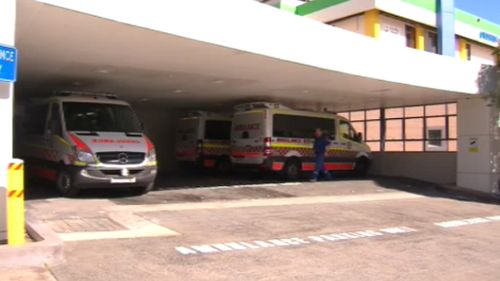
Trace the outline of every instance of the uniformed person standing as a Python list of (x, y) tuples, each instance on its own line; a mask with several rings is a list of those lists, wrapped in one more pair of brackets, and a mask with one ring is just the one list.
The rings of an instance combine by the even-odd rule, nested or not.
[(322, 172), (327, 180), (332, 180), (330, 172), (326, 169), (324, 164), (328, 146), (330, 145), (330, 140), (324, 134), (321, 128), (317, 128), (314, 134), (315, 138), (313, 148), (315, 156), (315, 170), (310, 181), (316, 182)]

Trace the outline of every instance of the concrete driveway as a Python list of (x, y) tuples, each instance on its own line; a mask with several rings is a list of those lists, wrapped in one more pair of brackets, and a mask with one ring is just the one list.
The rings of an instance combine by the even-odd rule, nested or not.
[(212, 185), (202, 178), (198, 178), (198, 189), (167, 182), (160, 184), (159, 190), (138, 198), (110, 191), (92, 192), (77, 199), (66, 199), (53, 196), (40, 196), (27, 202), (28, 209), (52, 227), (64, 239), (67, 263), (50, 268), (56, 280), (339, 280), (498, 280), (500, 259), (500, 209), (496, 200), (483, 201), (443, 191), (429, 184), (408, 180), (383, 178), (365, 179), (340, 178), (332, 182), (307, 183), (253, 182), (222, 181)]

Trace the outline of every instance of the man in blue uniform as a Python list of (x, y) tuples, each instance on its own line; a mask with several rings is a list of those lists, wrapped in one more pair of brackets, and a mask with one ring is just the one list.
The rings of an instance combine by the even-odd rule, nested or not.
[(315, 170), (313, 173), (311, 180), (314, 182), (318, 180), (320, 173), (323, 173), (327, 180), (331, 180), (332, 177), (329, 171), (325, 167), (324, 162), (327, 151), (327, 148), (330, 144), (330, 140), (326, 137), (321, 129), (317, 128), (314, 134), (315, 138), (313, 148), (315, 156)]

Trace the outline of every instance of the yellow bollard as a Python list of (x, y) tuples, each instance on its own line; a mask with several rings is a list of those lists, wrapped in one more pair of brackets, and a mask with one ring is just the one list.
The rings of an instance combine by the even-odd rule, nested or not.
[(25, 224), (24, 201), (24, 162), (19, 159), (15, 159), (9, 164), (8, 169), (7, 192), (7, 235), (8, 245), (15, 246), (23, 245), (25, 242)]

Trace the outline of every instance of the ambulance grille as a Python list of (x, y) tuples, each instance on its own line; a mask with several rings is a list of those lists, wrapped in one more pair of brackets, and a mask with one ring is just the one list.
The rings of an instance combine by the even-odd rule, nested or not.
[(104, 164), (120, 164), (124, 165), (129, 164), (138, 164), (142, 163), (145, 159), (145, 153), (129, 152), (101, 152), (96, 154), (100, 162)]

